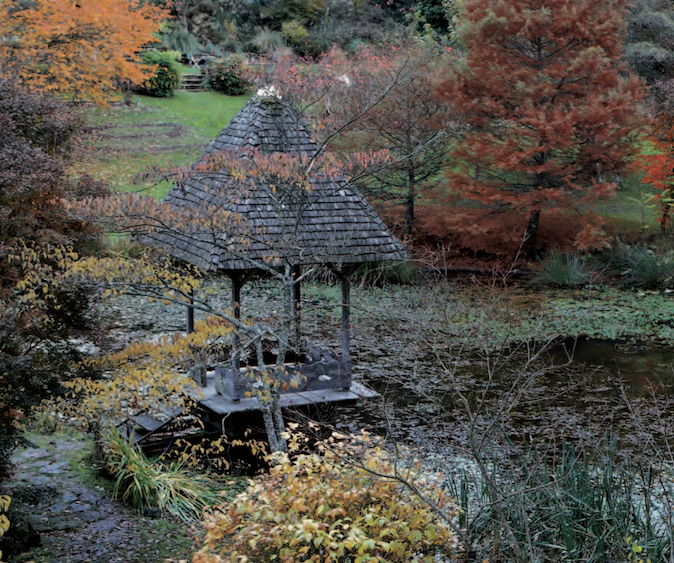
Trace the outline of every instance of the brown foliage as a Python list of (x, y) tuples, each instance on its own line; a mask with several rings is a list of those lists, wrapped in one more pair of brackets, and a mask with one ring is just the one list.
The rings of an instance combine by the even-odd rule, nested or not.
[[(438, 260), (476, 264), (480, 262), (492, 262), (498, 260), (512, 260), (522, 251), (523, 236), (528, 220), (528, 212), (521, 210), (506, 210), (497, 214), (484, 208), (437, 205), (433, 206), (421, 206), (417, 208), (417, 235), (414, 242), (417, 249), (416, 255), (428, 257), (435, 252)], [(565, 210), (547, 210), (543, 213), (537, 242), (543, 247), (570, 250), (582, 246), (588, 235), (588, 226), (593, 218), (595, 226), (601, 224), (597, 217), (583, 217)], [(401, 231), (405, 209), (399, 207), (382, 212), (387, 223), (396, 233)], [(603, 238), (590, 230), (592, 242), (596, 247), (602, 245)]]
[(643, 96), (643, 86), (638, 80), (624, 75), (624, 66), (621, 62), (621, 37), (625, 4), (622, 0), (555, 0), (549, 3), (538, 0), (471, 0), (466, 3), (462, 42), (467, 51), (465, 64), (458, 65), (438, 90), (441, 95), (464, 110), (469, 129), (464, 140), (455, 146), (452, 153), (461, 165), (447, 173), (457, 197), (476, 200), (493, 212), (514, 211), (528, 213), (527, 245), (536, 245), (536, 221), (542, 210), (585, 208), (600, 198), (612, 195), (615, 186), (613, 180), (637, 149), (633, 136), (640, 126), (638, 104)]
[(0, 473), (4, 470), (17, 422), (42, 396), (58, 388), (60, 378), (75, 357), (64, 341), (70, 334), (86, 327), (87, 295), (73, 280), (64, 278), (64, 265), (72, 259), (71, 247), (82, 251), (95, 234), (91, 226), (68, 218), (64, 213), (59, 200), (74, 188), (66, 173), (65, 163), (59, 158), (74, 142), (80, 124), (59, 102), (23, 92), (0, 80), (0, 109), (0, 129), (0, 219), (2, 226), (0, 233)]

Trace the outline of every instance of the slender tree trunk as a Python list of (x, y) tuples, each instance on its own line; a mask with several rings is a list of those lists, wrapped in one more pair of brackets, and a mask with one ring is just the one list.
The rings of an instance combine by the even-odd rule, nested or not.
[(661, 233), (664, 234), (669, 226), (671, 221), (670, 212), (670, 205), (671, 204), (667, 203), (662, 206), (661, 218), (660, 216)]
[(524, 238), (523, 246), (527, 253), (528, 254), (532, 254), (536, 249), (540, 215), (540, 209), (536, 208), (531, 211)]
[[(403, 238), (412, 235), (414, 230), (416, 189), (416, 170), (414, 157), (410, 156), (407, 162), (407, 193), (405, 205), (405, 214), (403, 230), (401, 234)], [(411, 154), (413, 150), (413, 145), (409, 130), (406, 132), (406, 148), (407, 154)]]
[(405, 206), (405, 214), (403, 230), (401, 234), (403, 238), (412, 235), (414, 231), (415, 215), (415, 200), (416, 196), (415, 173), (414, 162), (410, 158), (410, 164), (407, 169), (408, 175), (408, 181), (407, 194)]
[(266, 406), (263, 406), (262, 413), (269, 444), (272, 453), (279, 451), (283, 451), (280, 445), (276, 434), (274, 420), (272, 412), (270, 408)]
[(258, 397), (262, 411), (265, 428), (272, 453), (279, 451), (287, 451), (287, 445), (285, 440), (282, 435), (284, 428), (283, 420), (278, 398), (280, 390), (275, 381), (270, 381), (270, 377), (274, 379), (279, 378), (278, 366), (275, 366), (271, 374), (265, 371), (263, 352), (261, 339), (256, 339), (256, 349), (258, 365), (263, 385), (262, 392)]

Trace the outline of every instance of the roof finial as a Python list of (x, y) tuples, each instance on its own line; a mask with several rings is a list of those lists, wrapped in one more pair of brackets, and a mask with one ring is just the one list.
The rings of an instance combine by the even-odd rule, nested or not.
[(277, 88), (273, 85), (269, 85), (259, 88), (256, 93), (256, 96), (262, 98), (270, 98), (272, 97), (280, 100), (282, 97), (279, 92)]

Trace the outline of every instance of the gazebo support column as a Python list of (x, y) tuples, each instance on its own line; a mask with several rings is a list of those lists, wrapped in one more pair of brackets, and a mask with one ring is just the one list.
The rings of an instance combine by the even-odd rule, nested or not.
[[(232, 315), (236, 320), (240, 320), (241, 316), (241, 289), (244, 282), (243, 280), (244, 276), (239, 272), (231, 271), (226, 273), (230, 279), (232, 284), (231, 293), (231, 303)], [(233, 335), (234, 358), (232, 366), (235, 372), (238, 372), (240, 365), (239, 350), (241, 345), (238, 328), (235, 328)]]
[(354, 271), (354, 266), (347, 266), (339, 270), (333, 266), (329, 266), (332, 271), (341, 282), (342, 298), (341, 332), (342, 354), (342, 360), (346, 368), (351, 371), (350, 345), (350, 281), (348, 276)]
[(342, 344), (342, 358), (349, 372), (351, 368), (350, 347), (350, 281), (347, 276), (342, 276), (341, 282), (342, 296), (341, 338)]
[(232, 283), (231, 302), (232, 314), (235, 319), (239, 320), (241, 316), (240, 311), (241, 289), (243, 284), (241, 275), (233, 274), (230, 276)]
[(301, 274), (301, 270), (300, 266), (296, 265), (293, 268), (293, 275), (295, 282), (293, 287), (294, 307), (294, 330), (295, 346), (298, 356), (301, 352), (301, 283), (299, 279)]
[(189, 303), (186, 308), (186, 331), (188, 335), (194, 332), (194, 322), (193, 291), (190, 291)]
[[(251, 279), (256, 270), (241, 271), (235, 270), (227, 270), (223, 272), (230, 278), (232, 284), (231, 295), (231, 301), (232, 315), (236, 320), (240, 320), (241, 316), (241, 288)], [(238, 330), (235, 330), (233, 336), (233, 344), (234, 348), (237, 352), (234, 357), (234, 368), (238, 370), (240, 366), (238, 351), (240, 347), (240, 340)]]

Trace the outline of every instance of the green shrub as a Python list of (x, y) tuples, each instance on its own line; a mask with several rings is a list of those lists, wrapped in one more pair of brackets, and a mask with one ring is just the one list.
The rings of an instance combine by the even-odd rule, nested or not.
[[(206, 531), (205, 545), (193, 558), (194, 563), (212, 563), (226, 561), (314, 561), (429, 562), (448, 560), (457, 543), (454, 534), (447, 524), (438, 520), (436, 513), (416, 496), (401, 489), (396, 480), (378, 476), (383, 474), (394, 475), (387, 455), (364, 437), (361, 441), (337, 443), (333, 440), (319, 445), (320, 453), (294, 455), (292, 461), (286, 454), (276, 455), (270, 474), (256, 479), (228, 505), (206, 514), (204, 524)], [(430, 495), (434, 503), (452, 515), (456, 515), (456, 507), (439, 488), (437, 482), (429, 478), (425, 485), (418, 483), (424, 494)], [(290, 439), (291, 452), (298, 442)]]
[(281, 34), (287, 43), (292, 46), (299, 45), (308, 39), (309, 33), (307, 29), (299, 22), (293, 19), (292, 21), (284, 22), (282, 26)]
[(609, 272), (620, 277), (623, 285), (648, 289), (667, 288), (674, 287), (674, 254), (670, 251), (657, 252), (643, 247), (636, 247), (625, 245), (620, 245), (603, 254), (603, 258), (607, 263), (607, 267)]
[(105, 468), (115, 480), (114, 497), (120, 497), (125, 502), (138, 507), (155, 507), (168, 512), (184, 521), (191, 521), (197, 519), (205, 507), (216, 503), (222, 498), (214, 491), (213, 484), (206, 478), (197, 476), (183, 468), (179, 463), (164, 464), (157, 461), (152, 462), (137, 448), (128, 443), (117, 431), (113, 430), (108, 435), (103, 446), (105, 457)]
[(169, 51), (148, 51), (142, 54), (141, 58), (145, 63), (155, 67), (154, 74), (149, 78), (138, 88), (138, 92), (142, 94), (154, 97), (172, 97), (180, 82), (180, 77), (174, 65), (175, 60), (180, 57), (180, 53)]
[(210, 88), (220, 93), (231, 96), (237, 96), (246, 94), (251, 89), (251, 84), (243, 78), (242, 74), (245, 64), (243, 57), (235, 55), (230, 55), (225, 61), (212, 63), (208, 66), (206, 82)]
[(372, 262), (364, 263), (358, 267), (353, 277), (362, 286), (381, 286), (389, 284), (408, 284), (419, 279), (418, 271), (408, 262)]
[(535, 281), (562, 287), (573, 287), (585, 285), (592, 283), (595, 273), (593, 269), (588, 265), (586, 257), (573, 254), (563, 254), (557, 251), (552, 251), (541, 263), (542, 271), (536, 276)]

